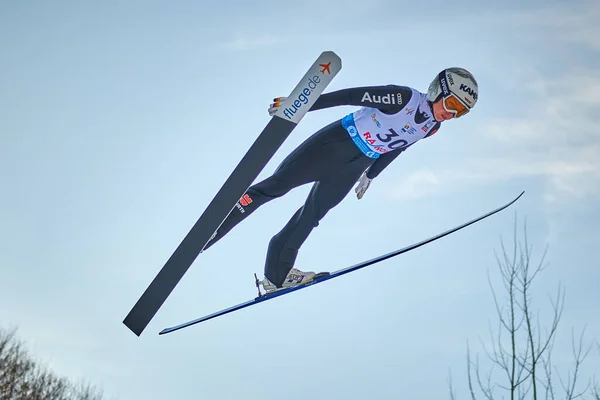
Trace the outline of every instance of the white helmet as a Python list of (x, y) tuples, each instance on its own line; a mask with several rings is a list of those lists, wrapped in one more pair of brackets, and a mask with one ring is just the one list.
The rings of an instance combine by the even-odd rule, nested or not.
[[(435, 102), (443, 97), (445, 100), (453, 96), (460, 101), (460, 105), (456, 102), (444, 101), (444, 107), (449, 111), (455, 112), (457, 117), (465, 114), (474, 107), (478, 99), (478, 85), (473, 75), (465, 69), (456, 67), (452, 67), (441, 71), (435, 79), (431, 83), (428, 89), (427, 95), (428, 101)], [(455, 102), (457, 107), (451, 107), (454, 109), (448, 109)]]

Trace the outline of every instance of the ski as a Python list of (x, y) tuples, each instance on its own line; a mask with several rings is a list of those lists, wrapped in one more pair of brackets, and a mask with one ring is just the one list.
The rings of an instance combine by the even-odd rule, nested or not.
[(317, 99), (341, 69), (341, 60), (334, 52), (325, 51), (317, 58), (277, 112), (271, 119), (200, 217), (122, 322), (135, 334), (139, 337), (143, 331), (183, 276), (204, 248), (214, 233), (220, 226), (263, 169)]
[(417, 248), (451, 234), (486, 218), (507, 208), (518, 200), (524, 194), (524, 190), (514, 199), (508, 203), (475, 219), (432, 237), (405, 247), (360, 263), (334, 272), (302, 285), (278, 290), (268, 294), (261, 294), (258, 279), (255, 274), (255, 283), (258, 289), (258, 297), (253, 299), (191, 321), (172, 327), (163, 329), (158, 335), (162, 335), (176, 331), (220, 316), (287, 294), (300, 290), (305, 288), (349, 273), (380, 262)]

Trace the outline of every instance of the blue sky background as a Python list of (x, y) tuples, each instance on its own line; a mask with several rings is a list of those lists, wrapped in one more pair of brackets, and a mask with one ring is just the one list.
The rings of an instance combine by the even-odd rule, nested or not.
[[(548, 299), (562, 283), (567, 293), (553, 361), (565, 373), (571, 364), (570, 334), (585, 328), (588, 341), (600, 337), (598, 235), (600, 180), (600, 41), (600, 4), (596, 1), (415, 2), (376, 0), (369, 2), (309, 1), (301, 2), (151, 2), (0, 2), (0, 327), (15, 327), (35, 355), (59, 374), (100, 384), (107, 395), (122, 399), (279, 399), (448, 398), (447, 378), (450, 371), (459, 398), (466, 398), (465, 361), (467, 340), (477, 353), (497, 320), (487, 278), (500, 285), (494, 254), (503, 238), (510, 242), (516, 217), (520, 231), (525, 217), (536, 263), (547, 245), (548, 267), (535, 283), (535, 307), (547, 316)], [(265, 206), (197, 260), (141, 337), (136, 337), (121, 322), (268, 121), (267, 107), (274, 96), (286, 96), (320, 52), (333, 49), (342, 59), (343, 69), (327, 89), (394, 83), (424, 91), (442, 67), (458, 65), (473, 71), (480, 84), (480, 100), (474, 112), (464, 119), (447, 122), (435, 136), (412, 147), (379, 176), (361, 201), (352, 194), (330, 212), (303, 247), (296, 265), (304, 270), (335, 270), (419, 241), (500, 206), (525, 189), (525, 196), (511, 209), (434, 244), (324, 284), (163, 337), (157, 334), (161, 329), (249, 299), (254, 295), (253, 272), (261, 273), (267, 244), (305, 199), (309, 185)], [(258, 178), (267, 177), (291, 150), (320, 127), (352, 111), (352, 106), (309, 113)], [(600, 351), (594, 349), (583, 368), (585, 378), (600, 370)]]

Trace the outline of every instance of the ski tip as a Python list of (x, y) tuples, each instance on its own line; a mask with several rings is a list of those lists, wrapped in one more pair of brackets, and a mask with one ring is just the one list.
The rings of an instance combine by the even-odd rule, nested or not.
[(515, 201), (519, 199), (525, 192), (524, 189), (515, 199)]
[(327, 50), (329, 51), (323, 51), (320, 56), (319, 58), (324, 57), (336, 60), (341, 66), (341, 58), (333, 51)]
[(520, 194), (508, 203), (507, 204), (503, 206), (498, 210), (496, 211), (499, 211), (508, 207), (512, 205), (516, 202), (522, 197), (525, 192), (523, 189)]

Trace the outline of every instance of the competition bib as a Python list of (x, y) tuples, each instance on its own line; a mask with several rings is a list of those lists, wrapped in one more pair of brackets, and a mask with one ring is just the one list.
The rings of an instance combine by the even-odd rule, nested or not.
[(364, 154), (372, 158), (377, 158), (382, 154), (396, 150), (403, 149), (413, 144), (426, 136), (436, 123), (432, 116), (432, 112), (426, 100), (426, 95), (412, 89), (413, 94), (409, 102), (400, 112), (391, 115), (383, 113), (377, 109), (365, 107), (343, 118), (342, 123), (355, 143)]

